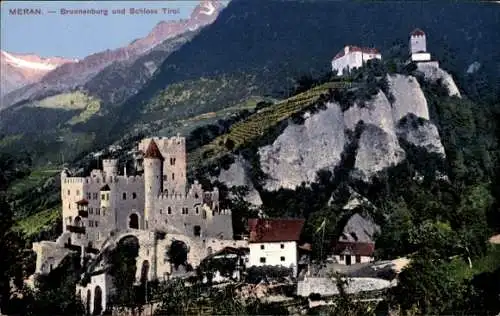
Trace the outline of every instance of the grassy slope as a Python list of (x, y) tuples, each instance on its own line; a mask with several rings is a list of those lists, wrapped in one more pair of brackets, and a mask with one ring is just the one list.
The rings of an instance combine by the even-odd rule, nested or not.
[(495, 244), (490, 246), (488, 253), (483, 257), (476, 260), (472, 261), (472, 270), (469, 266), (468, 262), (460, 258), (456, 258), (451, 262), (456, 278), (461, 279), (472, 279), (476, 275), (485, 272), (492, 272), (500, 267), (500, 245)]

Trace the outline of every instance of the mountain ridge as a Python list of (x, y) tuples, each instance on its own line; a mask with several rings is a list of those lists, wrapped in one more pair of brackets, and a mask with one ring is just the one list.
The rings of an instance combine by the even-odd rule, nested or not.
[(39, 82), (35, 82), (9, 93), (2, 98), (2, 103), (0, 108), (9, 106), (23, 100), (32, 99), (30, 100), (46, 97), (48, 92), (53, 93), (56, 91), (65, 91), (70, 90), (82, 85), (103, 69), (116, 61), (133, 60), (138, 58), (146, 53), (167, 39), (176, 37), (184, 32), (193, 31), (203, 26), (211, 23), (216, 19), (218, 14), (225, 6), (218, 0), (201, 0), (198, 6), (196, 6), (188, 19), (183, 19), (175, 21), (161, 21), (144, 37), (134, 40), (127, 45), (116, 49), (109, 49), (91, 54), (75, 63), (68, 65), (64, 65), (47, 73), (41, 78)]

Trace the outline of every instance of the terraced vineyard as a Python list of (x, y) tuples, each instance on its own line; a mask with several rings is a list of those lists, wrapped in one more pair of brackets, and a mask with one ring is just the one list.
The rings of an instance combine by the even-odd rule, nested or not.
[(229, 152), (224, 144), (229, 140), (234, 143), (233, 151), (237, 149), (243, 145), (263, 135), (271, 127), (312, 105), (316, 103), (321, 95), (328, 93), (329, 89), (344, 89), (352, 87), (350, 82), (329, 82), (313, 88), (309, 90), (277, 103), (269, 108), (266, 108), (252, 115), (247, 119), (232, 126), (228, 134), (219, 136), (210, 143), (188, 154), (189, 164), (190, 168), (195, 168), (213, 159), (220, 157)]

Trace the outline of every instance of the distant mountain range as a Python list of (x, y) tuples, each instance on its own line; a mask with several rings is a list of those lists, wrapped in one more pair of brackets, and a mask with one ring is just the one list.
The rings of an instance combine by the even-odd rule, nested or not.
[[(29, 142), (36, 142), (37, 152), (43, 154), (52, 151), (77, 152), (101, 149), (129, 134), (171, 133), (191, 119), (206, 114), (219, 120), (215, 113), (233, 110), (250, 99), (254, 100), (260, 97), (279, 99), (294, 87), (297, 78), (303, 75), (317, 75), (329, 72), (331, 59), (345, 45), (376, 47), (382, 52), (383, 60), (397, 56), (407, 59), (409, 33), (418, 26), (427, 33), (427, 49), (444, 69), (451, 73), (467, 97), (471, 87), (480, 88), (475, 94), (482, 95), (486, 92), (498, 93), (500, 85), (500, 35), (496, 31), (500, 17), (498, 5), (493, 3), (387, 2), (252, 0), (232, 0), (227, 7), (217, 1), (201, 2), (188, 20), (159, 23), (148, 36), (134, 41), (125, 47), (92, 55), (76, 63), (65, 64), (50, 72), (38, 82), (9, 93), (3, 100), (10, 107), (0, 112), (0, 150), (26, 149)], [(484, 82), (484, 88), (467, 82)], [(65, 144), (54, 142), (59, 138), (65, 138)], [(77, 143), (82, 144), (80, 148), (70, 147)], [(475, 71), (467, 73), (473, 64)]]
[(0, 55), (1, 78), (0, 83), (0, 98), (6, 94), (21, 87), (38, 81), (45, 75), (63, 64), (74, 63), (78, 62), (78, 60), (67, 59), (60, 57), (52, 57), (46, 58), (40, 57), (34, 54), (19, 54), (11, 53), (1, 50)]
[[(195, 8), (188, 19), (183, 19), (175, 21), (163, 21), (157, 24), (146, 37), (134, 40), (127, 46), (112, 50), (108, 50), (90, 55), (79, 61), (69, 61), (62, 59), (50, 59), (44, 60), (35, 55), (24, 58), (23, 69), (29, 66), (27, 61), (43, 60), (44, 64), (38, 66), (36, 76), (32, 75), (36, 66), (31, 64), (30, 76), (24, 75), (27, 71), (22, 72), (23, 76), (16, 74), (2, 75), (2, 84), (11, 88), (3, 90), (11, 93), (5, 93), (0, 104), (0, 108), (5, 108), (24, 100), (34, 100), (39, 99), (62, 92), (67, 92), (79, 88), (108, 66), (115, 62), (124, 62), (131, 63), (151, 50), (156, 46), (167, 40), (188, 32), (193, 32), (204, 26), (213, 22), (220, 11), (225, 5), (217, 0), (202, 0)], [(5, 52), (1, 55), (14, 57), (4, 58), (9, 62), (8, 67), (15, 65), (20, 65), (22, 61), (15, 64), (14, 60), (16, 56)], [(17, 80), (17, 78), (28, 78), (25, 80)], [(2, 61), (2, 69), (5, 67)]]

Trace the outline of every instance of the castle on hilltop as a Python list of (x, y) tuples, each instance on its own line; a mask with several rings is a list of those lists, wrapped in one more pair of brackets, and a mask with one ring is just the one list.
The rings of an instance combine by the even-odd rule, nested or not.
[(93, 253), (98, 253), (108, 239), (119, 232), (130, 231), (162, 232), (202, 240), (209, 238), (221, 240), (232, 240), (233, 234), (231, 212), (220, 208), (218, 188), (214, 188), (211, 192), (205, 192), (197, 181), (188, 187), (186, 173), (186, 149), (185, 138), (178, 136), (170, 138), (146, 138), (139, 143), (138, 148), (141, 157), (139, 161), (144, 171), (142, 175), (127, 175), (126, 168), (121, 176), (118, 172), (118, 160), (105, 158), (102, 162), (102, 170), (94, 169), (86, 177), (74, 177), (66, 170), (61, 171), (61, 192), (63, 231), (56, 242), (44, 241), (33, 245), (37, 258), (36, 273), (47, 274), (60, 263), (69, 250), (77, 250), (82, 252), (82, 258)]

